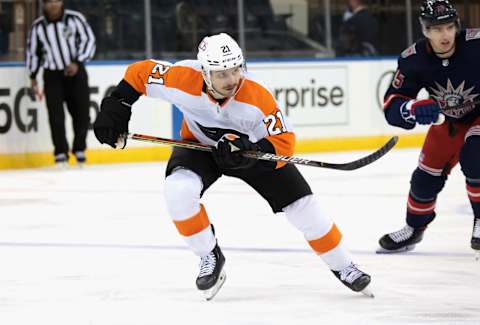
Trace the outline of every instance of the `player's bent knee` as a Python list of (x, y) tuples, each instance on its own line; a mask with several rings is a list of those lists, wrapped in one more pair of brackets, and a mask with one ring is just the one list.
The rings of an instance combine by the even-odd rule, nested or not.
[(289, 222), (296, 228), (302, 232), (307, 240), (311, 240), (319, 238), (325, 235), (332, 227), (333, 221), (322, 213), (318, 202), (314, 195), (307, 195), (294, 202), (283, 209)]
[(175, 220), (181, 220), (189, 217), (197, 213), (200, 207), (200, 196), (203, 185), (200, 177), (192, 171), (185, 169), (180, 169), (175, 171), (166, 178), (165, 183), (165, 198), (170, 216)]
[(445, 184), (446, 178), (445, 176), (435, 176), (428, 173), (418, 168), (413, 172), (411, 180), (411, 191), (418, 197), (424, 199), (435, 198), (437, 195), (443, 188)]
[(472, 179), (480, 179), (480, 136), (468, 136), (461, 150), (460, 155), (459, 161), (463, 172), (466, 177)]

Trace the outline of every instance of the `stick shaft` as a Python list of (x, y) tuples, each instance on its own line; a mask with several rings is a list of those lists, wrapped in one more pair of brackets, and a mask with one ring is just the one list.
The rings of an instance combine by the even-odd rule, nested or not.
[[(367, 156), (351, 162), (345, 163), (330, 163), (312, 160), (298, 157), (290, 156), (277, 155), (270, 153), (255, 151), (248, 151), (242, 152), (243, 155), (250, 158), (268, 161), (282, 162), (302, 165), (341, 170), (354, 170), (367, 165), (377, 160), (384, 155), (394, 147), (398, 140), (398, 136), (393, 136), (387, 143), (377, 150)], [(134, 133), (136, 134), (128, 134), (127, 138), (134, 140), (168, 145), (207, 152), (212, 152), (212, 147), (204, 144), (194, 142), (171, 139)]]

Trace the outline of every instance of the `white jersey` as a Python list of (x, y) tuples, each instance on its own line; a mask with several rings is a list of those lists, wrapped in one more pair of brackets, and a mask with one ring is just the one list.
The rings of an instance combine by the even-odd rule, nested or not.
[(250, 74), (246, 72), (235, 95), (221, 104), (205, 91), (203, 78), (199, 61), (195, 60), (188, 60), (180, 61), (173, 65), (166, 61), (146, 60), (130, 64), (123, 79), (128, 83), (138, 92), (147, 96), (165, 100), (175, 105), (182, 111), (184, 119), (181, 130), (181, 137), (186, 140), (195, 141), (209, 145), (215, 145), (222, 135), (231, 130), (247, 135), (252, 142), (256, 142), (264, 138), (271, 142), (277, 154), (282, 155), (292, 155), (294, 151), (295, 135), (279, 109), (276, 101), (271, 92)]

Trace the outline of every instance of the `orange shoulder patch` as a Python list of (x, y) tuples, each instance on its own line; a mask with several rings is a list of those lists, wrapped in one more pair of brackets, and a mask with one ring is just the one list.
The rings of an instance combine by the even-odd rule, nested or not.
[(148, 83), (148, 79), (152, 72), (156, 64), (153, 60), (145, 60), (141, 61), (129, 65), (125, 74), (124, 79), (127, 82), (138, 92), (144, 95), (146, 94), (146, 89), (145, 85)]
[(187, 66), (172, 66), (169, 70), (165, 75), (165, 86), (178, 89), (191, 95), (200, 96), (202, 92), (203, 82), (203, 77), (201, 72)]
[(261, 110), (265, 115), (268, 115), (276, 112), (278, 108), (277, 109), (277, 104), (273, 96), (269, 91), (259, 84), (251, 80), (245, 79), (239, 91), (235, 96), (235, 100), (248, 104), (255, 106)]

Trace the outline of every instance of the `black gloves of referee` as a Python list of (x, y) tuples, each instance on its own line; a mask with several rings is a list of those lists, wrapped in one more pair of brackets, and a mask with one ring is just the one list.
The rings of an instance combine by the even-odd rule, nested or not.
[(225, 169), (244, 169), (252, 167), (258, 160), (246, 157), (241, 154), (244, 151), (258, 151), (257, 145), (249, 140), (248, 136), (244, 135), (238, 135), (229, 133), (222, 136), (213, 149), (212, 154), (215, 161), (220, 168)]
[[(120, 136), (128, 133), (128, 125), (131, 114), (131, 109), (129, 105), (114, 97), (105, 97), (102, 101), (100, 111), (93, 126), (95, 135), (100, 143), (106, 143), (115, 149), (117, 146), (117, 142)], [(126, 137), (124, 140), (122, 150), (126, 144)]]

